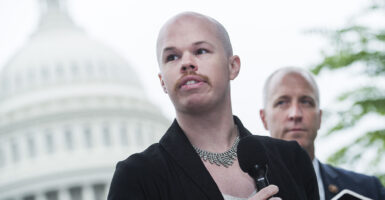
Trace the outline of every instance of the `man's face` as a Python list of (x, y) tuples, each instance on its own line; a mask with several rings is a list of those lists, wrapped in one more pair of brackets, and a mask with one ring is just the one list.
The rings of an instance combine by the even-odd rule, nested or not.
[(278, 74), (271, 80), (265, 109), (261, 111), (261, 118), (266, 129), (269, 130), (272, 137), (287, 140), (295, 140), (304, 148), (308, 151), (314, 149), (314, 141), (321, 122), (321, 111), (318, 106), (316, 100), (316, 95), (313, 87), (303, 76), (297, 73), (290, 73), (283, 75)]
[(159, 36), (157, 53), (159, 61), (160, 69), (159, 77), (164, 90), (170, 97), (177, 111), (185, 112), (188, 111), (197, 111), (210, 108), (229, 94), (229, 80), (234, 79), (236, 75), (233, 71), (231, 62), (233, 58), (226, 55), (223, 45), (218, 36), (216, 27), (210, 22), (190, 16), (184, 16), (166, 25), (162, 30)]

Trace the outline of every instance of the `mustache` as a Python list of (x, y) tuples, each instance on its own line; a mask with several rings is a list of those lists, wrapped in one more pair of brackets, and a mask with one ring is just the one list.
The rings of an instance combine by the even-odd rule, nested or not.
[(182, 79), (186, 76), (191, 75), (198, 76), (205, 82), (209, 85), (211, 85), (210, 81), (208, 77), (209, 76), (207, 76), (200, 74), (199, 74), (194, 71), (188, 71), (188, 72), (183, 75), (183, 76), (178, 79), (174, 86), (174, 89), (175, 91), (178, 90), (182, 83)]

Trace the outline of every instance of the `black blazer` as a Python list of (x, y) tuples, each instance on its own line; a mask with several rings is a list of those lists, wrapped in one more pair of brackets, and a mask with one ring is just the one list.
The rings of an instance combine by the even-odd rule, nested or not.
[[(158, 143), (152, 145), (142, 152), (132, 155), (125, 160), (118, 162), (111, 184), (110, 190), (108, 196), (108, 200), (191, 200), (223, 200), (223, 196), (198, 155), (193, 148), (191, 144), (175, 119), (172, 125)], [(269, 171), (268, 176), (270, 183), (278, 186), (280, 190), (277, 196), (281, 197), (285, 200), (299, 200), (304, 199), (315, 200), (319, 199), (318, 188), (315, 173), (310, 159), (305, 151), (295, 142), (288, 142), (267, 137), (260, 136), (261, 142), (266, 149), (266, 153), (268, 158)], [(238, 127), (241, 137), (251, 134), (242, 124), (238, 118), (234, 116), (234, 120)]]
[(368, 197), (374, 200), (385, 200), (385, 188), (381, 184), (378, 178), (357, 173), (340, 168), (331, 166), (323, 163), (319, 162), (320, 172), (322, 179), (325, 192), (325, 199), (329, 200), (335, 196), (338, 193), (344, 189), (349, 189), (364, 196)]

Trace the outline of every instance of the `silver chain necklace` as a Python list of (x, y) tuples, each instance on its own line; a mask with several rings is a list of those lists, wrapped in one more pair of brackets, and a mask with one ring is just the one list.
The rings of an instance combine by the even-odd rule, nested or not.
[(203, 150), (195, 146), (193, 146), (196, 152), (198, 153), (199, 157), (205, 161), (209, 160), (210, 164), (214, 164), (214, 162), (217, 166), (221, 166), (222, 165), (227, 168), (228, 167), (232, 165), (234, 161), (237, 157), (237, 148), (239, 141), (239, 136), (237, 136), (231, 148), (228, 150), (222, 153), (214, 153)]

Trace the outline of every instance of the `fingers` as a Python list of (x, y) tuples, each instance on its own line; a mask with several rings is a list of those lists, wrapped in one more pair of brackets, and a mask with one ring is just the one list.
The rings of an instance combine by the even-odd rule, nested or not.
[(270, 185), (266, 187), (259, 191), (253, 196), (248, 200), (268, 200), (266, 199), (273, 200), (281, 200), (281, 198), (277, 197), (269, 198), (272, 196), (278, 193), (279, 189), (276, 185)]

